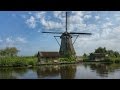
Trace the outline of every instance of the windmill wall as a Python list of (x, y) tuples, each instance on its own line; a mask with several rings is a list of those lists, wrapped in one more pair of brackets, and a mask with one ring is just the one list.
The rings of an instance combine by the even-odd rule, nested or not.
[(61, 37), (61, 41), (60, 52), (59, 50), (60, 55), (64, 57), (65, 56), (75, 56), (75, 52), (72, 42), (72, 37), (70, 35), (66, 36), (62, 35)]

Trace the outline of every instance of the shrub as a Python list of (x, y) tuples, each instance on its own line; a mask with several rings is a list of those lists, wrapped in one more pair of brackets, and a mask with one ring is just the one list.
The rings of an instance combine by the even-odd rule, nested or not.
[(0, 58), (0, 66), (9, 66), (20, 67), (30, 65), (34, 65), (32, 66), (37, 65), (37, 58), (31, 57), (3, 57), (5, 58)]

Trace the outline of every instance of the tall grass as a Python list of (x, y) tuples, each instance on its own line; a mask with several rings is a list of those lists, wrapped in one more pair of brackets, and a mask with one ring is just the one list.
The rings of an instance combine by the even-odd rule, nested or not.
[(3, 67), (1, 66), (6, 66), (19, 67), (27, 66), (32, 65), (33, 66), (37, 65), (37, 58), (33, 57), (1, 57), (0, 60), (0, 66)]

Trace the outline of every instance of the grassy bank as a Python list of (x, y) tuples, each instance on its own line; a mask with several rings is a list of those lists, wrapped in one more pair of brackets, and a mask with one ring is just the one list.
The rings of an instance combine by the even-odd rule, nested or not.
[(120, 57), (114, 58), (116, 57), (108, 57), (103, 60), (97, 61), (87, 59), (89, 58), (85, 58), (84, 57), (83, 62), (101, 62), (114, 63), (120, 63)]
[[(80, 61), (73, 58), (60, 58), (56, 61), (58, 62), (54, 62), (54, 60), (47, 60), (43, 63), (39, 63), (38, 65), (37, 57), (1, 57), (0, 60), (0, 67), (27, 67), (32, 66), (45, 65), (49, 65), (64, 64), (75, 64), (79, 62), (80, 62)], [(81, 62), (91, 62), (95, 63), (93, 62), (107, 63), (120, 63), (120, 58), (107, 58), (104, 60), (100, 61), (96, 61), (90, 60), (86, 58), (85, 57), (82, 61), (81, 59)]]
[(50, 59), (46, 60), (42, 60), (45, 62), (43, 63), (38, 63), (38, 61), (37, 57), (0, 57), (0, 67), (25, 67), (32, 66), (45, 65), (49, 65), (64, 64), (75, 64), (76, 62), (76, 60), (72, 58), (60, 58), (56, 61), (58, 62), (53, 62), (55, 61)]
[(33, 57), (1, 57), (0, 60), (0, 67), (18, 67), (31, 66), (29, 65), (33, 66), (37, 65), (37, 58)]

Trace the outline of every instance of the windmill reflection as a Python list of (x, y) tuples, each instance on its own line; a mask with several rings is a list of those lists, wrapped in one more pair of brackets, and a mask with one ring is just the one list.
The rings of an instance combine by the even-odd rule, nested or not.
[(76, 70), (76, 65), (64, 65), (60, 67), (60, 69), (61, 79), (74, 79), (75, 78)]
[(51, 77), (60, 76), (61, 79), (74, 79), (75, 77), (76, 69), (76, 65), (56, 65), (54, 66), (42, 66), (37, 69), (37, 72), (38, 78), (47, 78)]

